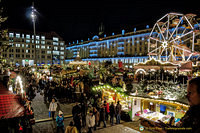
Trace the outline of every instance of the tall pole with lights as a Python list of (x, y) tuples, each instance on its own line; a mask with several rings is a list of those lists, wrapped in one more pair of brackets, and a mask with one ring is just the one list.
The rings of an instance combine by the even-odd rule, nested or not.
[(35, 48), (34, 46), (35, 50), (35, 61), (37, 67), (37, 63), (36, 50), (36, 42), (35, 44), (36, 38), (36, 33), (35, 28), (36, 14), (36, 9), (34, 7), (34, 3), (33, 1), (32, 5), (31, 9), (32, 7), (31, 16), (33, 24), (34, 38), (34, 42)]

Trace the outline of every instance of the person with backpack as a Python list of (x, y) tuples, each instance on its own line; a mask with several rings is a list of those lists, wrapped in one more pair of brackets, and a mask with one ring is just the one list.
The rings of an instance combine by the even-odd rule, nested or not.
[(57, 133), (61, 132), (60, 131), (60, 129), (62, 133), (64, 133), (64, 119), (63, 112), (61, 111), (59, 111), (59, 115), (56, 117), (57, 129)]

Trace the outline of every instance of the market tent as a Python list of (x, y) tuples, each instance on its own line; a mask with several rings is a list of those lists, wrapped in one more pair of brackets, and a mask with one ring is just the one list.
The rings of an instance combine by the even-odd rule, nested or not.
[(0, 119), (5, 119), (18, 117), (22, 117), (24, 114), (25, 109), (24, 109), (23, 105), (21, 105), (19, 101), (20, 101), (20, 96), (18, 95), (13, 94), (5, 88), (1, 82), (0, 83)]

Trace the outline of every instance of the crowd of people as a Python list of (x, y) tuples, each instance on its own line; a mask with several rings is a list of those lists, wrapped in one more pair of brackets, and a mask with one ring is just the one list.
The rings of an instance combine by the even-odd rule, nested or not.
[(120, 101), (118, 101), (116, 107), (113, 102), (109, 105), (110, 104), (106, 102), (106, 100), (103, 101), (99, 98), (97, 103), (91, 106), (87, 106), (87, 104), (85, 103), (78, 104), (78, 102), (75, 103), (77, 104), (73, 107), (72, 112), (74, 124), (78, 131), (80, 133), (82, 128), (87, 126), (88, 128), (88, 132), (91, 133), (92, 131), (97, 129), (97, 127), (100, 127), (102, 122), (103, 122), (103, 127), (106, 128), (110, 116), (110, 125), (113, 126), (114, 124), (114, 117), (116, 117), (116, 124), (120, 124), (121, 106)]

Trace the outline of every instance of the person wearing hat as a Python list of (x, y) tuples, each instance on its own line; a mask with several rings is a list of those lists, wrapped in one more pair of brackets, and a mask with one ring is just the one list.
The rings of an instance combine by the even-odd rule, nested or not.
[(57, 129), (57, 133), (61, 132), (60, 131), (60, 129), (62, 133), (64, 133), (64, 119), (63, 112), (61, 111), (59, 111), (59, 115), (56, 117)]

